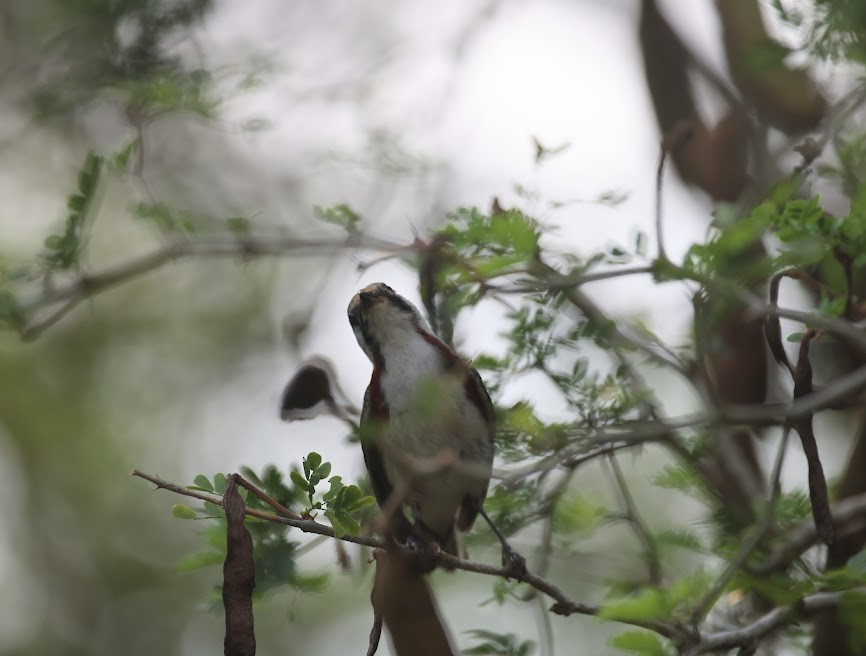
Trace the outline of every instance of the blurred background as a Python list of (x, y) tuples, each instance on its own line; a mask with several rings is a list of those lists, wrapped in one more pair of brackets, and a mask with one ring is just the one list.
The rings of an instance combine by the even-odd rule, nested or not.
[[(165, 233), (131, 209), (142, 203), (178, 208), (198, 234), (223, 233), (227, 217), (248, 217), (254, 235), (338, 238), (342, 231), (317, 219), (313, 208), (347, 203), (360, 215), (362, 232), (405, 244), (463, 204), (488, 208), (494, 196), (553, 225), (557, 249), (584, 255), (653, 234), (654, 177), (660, 134), (639, 37), (639, 22), (648, 5), (634, 0), (465, 0), (381, 2), (166, 0), (5, 0), (0, 7), (0, 194), (0, 262), (30, 259), (64, 220), (67, 199), (87, 151), (110, 155), (141, 139), (127, 173), (111, 175), (103, 185), (101, 209), (88, 233), (82, 269), (95, 271), (158, 247)], [(221, 649), (224, 619), (207, 604), (220, 567), (178, 575), (174, 565), (197, 547), (199, 525), (172, 519), (168, 508), (180, 500), (129, 475), (134, 467), (185, 485), (196, 475), (274, 464), (285, 470), (312, 449), (324, 454), (344, 478), (355, 481), (364, 468), (359, 450), (336, 419), (282, 425), (276, 412), (281, 390), (298, 363), (316, 353), (332, 359), (347, 395), (358, 405), (371, 370), (344, 317), (351, 294), (370, 281), (383, 280), (417, 302), (417, 281), (411, 269), (394, 260), (361, 269), (376, 253), (252, 259), (210, 258), (174, 262), (83, 303), (32, 343), (9, 331), (0, 334), (0, 497), (5, 500), (0, 545), (0, 652), (7, 654), (213, 654)], [(361, 653), (370, 627), (369, 570), (361, 553), (352, 550), (354, 572), (338, 574), (333, 546), (327, 542), (299, 560), (308, 573), (332, 572), (331, 585), (321, 593), (274, 590), (256, 610), (259, 653)], [(524, 604), (490, 605), (494, 580), (458, 573), (434, 577), (442, 610), (462, 646), (466, 630), (484, 627), (512, 631), (531, 639), (550, 629), (560, 650), (580, 639), (582, 653), (605, 653), (608, 629), (590, 618), (553, 618), (547, 630)], [(591, 288), (612, 314), (642, 321), (676, 347), (690, 338), (691, 306), (687, 291), (632, 279)], [(729, 76), (720, 20), (714, 2), (658, 1), (658, 9), (710, 76)], [(581, 600), (609, 572), (633, 566), (625, 530), (613, 529), (580, 543), (555, 568)], [(682, 183), (671, 170), (666, 179), (666, 245), (674, 261), (707, 233), (714, 194)], [(671, 512), (649, 481), (660, 466), (661, 454), (650, 448), (623, 463), (654, 527), (689, 519), (692, 507)], [(455, 341), (464, 355), (497, 351), (499, 307), (482, 305), (458, 321)], [(849, 90), (855, 71), (843, 64), (824, 64), (811, 71), (829, 104)], [(524, 379), (504, 393), (510, 403), (532, 393), (541, 415), (552, 420), (561, 409), (553, 395)], [(710, 125), (728, 116), (718, 89), (696, 83), (695, 104)], [(660, 372), (653, 379), (670, 413), (688, 411), (697, 401)], [(758, 3), (769, 32), (792, 48), (803, 37), (767, 3)], [(589, 468), (575, 479), (581, 493), (605, 503), (615, 498), (601, 473)], [(824, 469), (837, 474), (846, 444), (828, 445)], [(785, 480), (802, 480), (802, 459), (791, 457)], [(828, 186), (826, 203), (844, 208), (844, 196)], [(789, 169), (797, 159), (787, 151), (774, 162)], [(531, 561), (532, 534), (517, 541)], [(498, 552), (481, 548), (473, 556), (495, 561)], [(773, 142), (781, 149), (790, 137), (781, 130)], [(787, 3), (808, 12), (813, 3)]]

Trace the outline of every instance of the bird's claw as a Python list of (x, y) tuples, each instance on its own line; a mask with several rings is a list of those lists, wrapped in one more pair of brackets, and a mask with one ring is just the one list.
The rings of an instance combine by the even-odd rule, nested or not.
[(505, 545), (502, 551), (502, 564), (506, 579), (512, 578), (519, 580), (523, 578), (528, 572), (525, 558), (509, 546)]
[(425, 574), (431, 572), (436, 567), (436, 558), (441, 551), (441, 548), (438, 543), (417, 538), (416, 536), (409, 536), (405, 543), (406, 549), (411, 552), (416, 560), (416, 568), (420, 574)]

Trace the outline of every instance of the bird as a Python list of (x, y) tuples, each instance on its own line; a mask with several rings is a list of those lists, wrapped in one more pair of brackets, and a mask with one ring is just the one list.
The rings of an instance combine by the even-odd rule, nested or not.
[[(352, 297), (348, 307), (348, 318), (358, 343), (373, 365), (371, 379), (365, 394), (360, 425), (362, 450), (374, 494), (383, 513), (390, 511), (389, 531), (395, 540), (420, 550), (439, 549), (459, 558), (467, 558), (462, 538), (481, 513), (503, 545), (503, 561), (516, 575), (525, 570), (525, 560), (510, 547), (482, 508), (490, 483), (495, 447), (495, 409), (479, 373), (432, 332), (416, 307), (382, 281), (368, 285)], [(445, 454), (454, 455), (454, 465), (428, 466)]]

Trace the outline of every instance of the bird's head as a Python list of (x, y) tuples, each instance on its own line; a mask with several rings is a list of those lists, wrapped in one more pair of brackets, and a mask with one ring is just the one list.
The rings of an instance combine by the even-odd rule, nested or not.
[(375, 363), (377, 359), (382, 357), (382, 350), (393, 348), (407, 348), (425, 332), (430, 333), (421, 315), (415, 306), (384, 283), (379, 282), (368, 285), (358, 292), (351, 300), (348, 307), (348, 317), (359, 344), (371, 361)]

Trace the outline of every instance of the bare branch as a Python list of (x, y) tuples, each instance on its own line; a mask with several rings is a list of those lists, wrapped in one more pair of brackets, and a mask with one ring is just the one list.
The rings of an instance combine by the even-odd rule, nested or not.
[(609, 454), (606, 460), (609, 464), (612, 473), (625, 507), (625, 518), (633, 528), (636, 535), (643, 546), (647, 561), (649, 580), (653, 585), (660, 586), (662, 581), (662, 569), (656, 543), (648, 529), (640, 514), (615, 455)]
[(411, 251), (414, 245), (402, 245), (350, 232), (346, 237), (338, 239), (304, 239), (292, 237), (237, 236), (171, 242), (153, 252), (90, 274), (82, 274), (65, 284), (53, 288), (41, 289), (37, 295), (20, 303), (20, 310), (28, 317), (43, 309), (62, 303), (61, 308), (42, 318), (32, 318), (22, 331), (24, 339), (33, 339), (81, 302), (111, 288), (158, 269), (171, 262), (192, 257), (254, 257), (277, 256), (311, 257), (338, 253), (349, 250), (366, 249), (397, 253)]
[(780, 491), (779, 486), (780, 477), (791, 429), (787, 426), (784, 430), (778, 447), (770, 482), (770, 495), (764, 509), (763, 515), (756, 524), (748, 538), (744, 540), (735, 556), (731, 560), (728, 565), (692, 613), (692, 622), (696, 625), (703, 620), (712, 608), (719, 596), (727, 585), (772, 527), (775, 508)]
[[(775, 608), (745, 627), (702, 636), (699, 642), (684, 652), (684, 656), (696, 656), (707, 653), (724, 652), (737, 647), (754, 645), (774, 632), (802, 618), (811, 616), (821, 611), (839, 606), (846, 592), (820, 592), (805, 597), (792, 606)], [(857, 589), (861, 594), (866, 593), (865, 589)]]
[[(789, 531), (760, 566), (750, 568), (750, 572), (758, 576), (763, 576), (785, 568), (796, 558), (805, 551), (817, 543), (818, 539), (817, 529), (812, 520), (804, 522), (797, 527)], [(838, 536), (843, 537), (848, 534), (862, 530), (866, 525), (866, 493), (847, 498), (832, 505), (832, 514), (835, 530)]]

